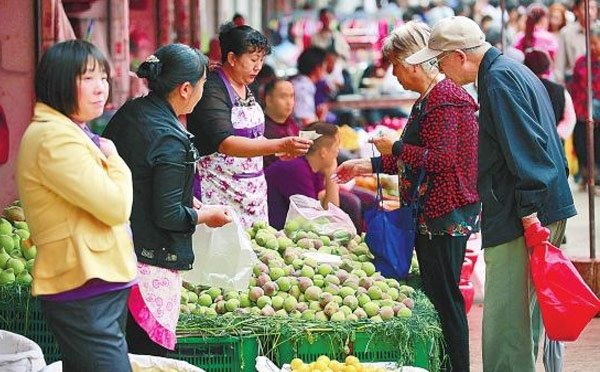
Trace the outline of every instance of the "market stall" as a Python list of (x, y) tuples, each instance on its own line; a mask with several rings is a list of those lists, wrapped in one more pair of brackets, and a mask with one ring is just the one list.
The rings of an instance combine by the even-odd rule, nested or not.
[[(258, 220), (246, 233), (258, 261), (252, 263), (247, 289), (237, 290), (212, 287), (203, 284), (184, 282), (177, 348), (169, 357), (191, 363), (207, 371), (255, 371), (257, 356), (266, 356), (279, 366), (288, 363), (305, 366), (294, 370), (307, 370), (325, 356), (335, 365), (353, 365), (360, 362), (396, 362), (399, 366), (408, 365), (422, 367), (429, 371), (438, 371), (443, 350), (441, 329), (433, 306), (421, 291), (408, 285), (407, 281), (383, 277), (371, 262), (373, 258), (362, 236), (341, 228), (331, 229), (332, 222), (326, 219), (312, 221), (297, 219), (288, 221), (284, 230), (278, 231)], [(31, 271), (35, 257), (35, 247), (29, 238), (28, 228), (18, 202), (5, 209), (0, 224), (0, 328), (28, 337), (40, 346), (48, 364), (61, 357), (56, 343), (44, 320), (38, 299), (30, 297)], [(412, 276), (407, 279), (415, 286), (414, 276), (419, 269), (413, 264)]]

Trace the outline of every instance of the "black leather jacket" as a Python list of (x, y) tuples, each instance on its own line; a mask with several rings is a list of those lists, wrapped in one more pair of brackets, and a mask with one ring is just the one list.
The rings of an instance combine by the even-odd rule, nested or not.
[(139, 261), (159, 267), (181, 270), (190, 270), (194, 260), (191, 237), (196, 227), (197, 214), (193, 207), (193, 181), (197, 152), (192, 142), (192, 135), (185, 130), (178, 120), (170, 104), (163, 98), (151, 93), (147, 96), (129, 101), (120, 108), (107, 125), (103, 136), (112, 140), (115, 144), (119, 153), (131, 169), (133, 178), (134, 195), (131, 219), (136, 254)]

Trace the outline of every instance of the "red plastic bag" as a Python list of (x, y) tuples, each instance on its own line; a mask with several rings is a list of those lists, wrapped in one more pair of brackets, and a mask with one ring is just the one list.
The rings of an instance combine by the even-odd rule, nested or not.
[(575, 341), (589, 322), (600, 310), (600, 301), (586, 284), (566, 255), (560, 250), (548, 242), (550, 231), (538, 224), (534, 224), (525, 230), (525, 237), (528, 247), (533, 247), (533, 252), (530, 257), (531, 272), (539, 303), (546, 332), (549, 338), (556, 341)]

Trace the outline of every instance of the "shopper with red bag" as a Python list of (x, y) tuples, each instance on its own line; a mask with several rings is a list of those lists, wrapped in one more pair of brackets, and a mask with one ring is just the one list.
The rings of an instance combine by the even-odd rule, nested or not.
[(534, 324), (535, 316), (539, 311), (529, 265), (529, 256), (523, 232), (533, 223), (548, 226), (551, 232), (550, 241), (556, 245), (562, 240), (567, 218), (577, 214), (567, 180), (568, 170), (556, 129), (556, 122), (548, 93), (539, 79), (525, 66), (505, 56), (485, 41), (484, 34), (475, 22), (465, 17), (451, 17), (441, 21), (434, 27), (427, 47), (408, 58), (407, 62), (415, 65), (436, 59), (441, 71), (458, 84), (476, 83), (480, 105), (479, 124), (478, 191), (482, 201), (482, 244), (486, 266), (486, 277), (483, 322), (483, 356), (484, 372), (534, 372), (537, 347), (540, 338), (541, 324)]

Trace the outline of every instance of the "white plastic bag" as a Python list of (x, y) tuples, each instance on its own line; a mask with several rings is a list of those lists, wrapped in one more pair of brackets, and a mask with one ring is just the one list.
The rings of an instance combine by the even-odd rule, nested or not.
[[(396, 363), (392, 362), (376, 362), (372, 363), (360, 363), (364, 367), (371, 367), (375, 369), (383, 368), (389, 371), (404, 372), (428, 372), (427, 370), (417, 367), (413, 367), (409, 366), (399, 367)], [(289, 364), (284, 364), (281, 369), (266, 357), (262, 356), (256, 357), (256, 362), (255, 367), (257, 372), (291, 372), (291, 368)]]
[[(290, 198), (290, 203), (286, 219), (286, 224), (291, 221), (295, 221), (306, 230), (310, 230), (322, 235), (329, 235), (338, 230), (343, 230), (350, 233), (354, 236), (357, 232), (355, 227), (349, 216), (342, 210), (338, 207), (330, 203), (327, 210), (322, 208), (320, 201), (303, 195), (292, 195)], [(307, 222), (311, 226), (308, 228), (306, 227)]]
[(219, 228), (209, 228), (203, 225), (198, 226), (192, 238), (195, 260), (192, 270), (183, 273), (183, 279), (192, 283), (231, 290), (240, 291), (248, 288), (250, 278), (254, 264), (258, 262), (250, 241), (235, 211), (232, 215), (232, 222)]
[[(186, 362), (173, 359), (153, 356), (129, 354), (129, 358), (133, 372), (205, 372), (200, 368), (196, 367)], [(48, 366), (43, 372), (62, 372), (62, 362), (58, 361)]]
[(46, 363), (41, 348), (33, 341), (21, 335), (2, 330), (0, 330), (0, 371), (5, 372), (38, 372), (43, 371), (46, 367)]
[(133, 372), (205, 372), (201, 368), (194, 366), (189, 363), (183, 361), (167, 358), (154, 356), (129, 354), (129, 357)]

